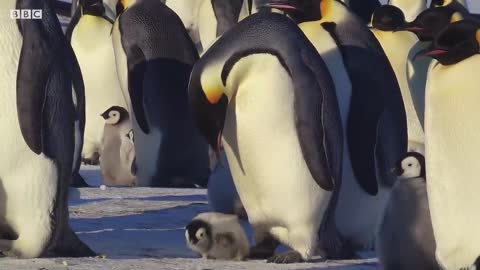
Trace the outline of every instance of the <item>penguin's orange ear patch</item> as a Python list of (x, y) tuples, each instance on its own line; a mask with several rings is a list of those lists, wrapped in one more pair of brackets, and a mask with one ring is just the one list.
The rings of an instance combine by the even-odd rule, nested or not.
[(476, 33), (476, 39), (479, 45), (480, 45), (480, 29), (478, 29)]
[(452, 14), (450, 21), (450, 23), (453, 23), (464, 20), (464, 17), (460, 12), (456, 12)]
[(320, 5), (320, 9), (321, 15), (322, 17), (329, 13), (330, 9), (331, 9), (332, 1), (330, 0), (321, 0)]

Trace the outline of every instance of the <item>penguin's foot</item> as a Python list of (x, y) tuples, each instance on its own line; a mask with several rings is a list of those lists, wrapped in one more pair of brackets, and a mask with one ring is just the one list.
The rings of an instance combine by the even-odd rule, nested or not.
[(270, 257), (267, 261), (268, 263), (285, 264), (299, 263), (304, 262), (304, 261), (300, 253), (296, 251), (292, 250)]
[(99, 165), (99, 159), (90, 158), (86, 159), (88, 158), (82, 158), (82, 163), (86, 165)]
[(77, 172), (75, 173), (73, 173), (72, 178), (71, 187), (77, 187), (75, 188), (84, 187), (89, 187), (91, 186), (87, 184), (82, 176)]
[(263, 240), (253, 247), (251, 247), (249, 253), (248, 258), (251, 259), (266, 259), (272, 257), (274, 254), (275, 250), (279, 244), (279, 242), (271, 236), (266, 236)]

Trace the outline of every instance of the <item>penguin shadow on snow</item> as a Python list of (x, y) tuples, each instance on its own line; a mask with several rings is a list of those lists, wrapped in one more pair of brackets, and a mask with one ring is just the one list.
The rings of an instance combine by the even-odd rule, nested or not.
[[(145, 185), (169, 187), (194, 187), (194, 183), (205, 187), (210, 173), (209, 164), (208, 145), (194, 127), (187, 101), (187, 92), (173, 91), (173, 89), (178, 88), (179, 81), (189, 80), (178, 74), (189, 74), (191, 69), (189, 65), (172, 59), (158, 58), (140, 63), (133, 68), (132, 77), (142, 81), (144, 92), (138, 95), (132, 95), (132, 104), (144, 104), (145, 118), (135, 117), (138, 123), (133, 125), (135, 131), (139, 131), (139, 127), (146, 126), (150, 127), (147, 134), (140, 131), (135, 133), (136, 139), (135, 144), (137, 176), (137, 180), (140, 185)], [(159, 147), (154, 156), (146, 153), (152, 153), (152, 145)], [(155, 163), (155, 169), (152, 177), (147, 171)], [(139, 106), (133, 106), (135, 116), (143, 114), (134, 110)], [(151, 79), (146, 79), (149, 74)]]

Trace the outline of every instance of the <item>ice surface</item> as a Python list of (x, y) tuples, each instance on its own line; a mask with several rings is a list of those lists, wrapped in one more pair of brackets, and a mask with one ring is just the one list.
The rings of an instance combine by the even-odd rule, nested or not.
[[(184, 237), (184, 226), (197, 214), (204, 211), (208, 211), (206, 191), (199, 189), (123, 188), (107, 187), (105, 191), (97, 187), (102, 184), (98, 167), (83, 167), (81, 173), (89, 183), (98, 186), (93, 188), (71, 189), (70, 200), (71, 225), (78, 234), (80, 238), (99, 254), (103, 254), (107, 258), (85, 258), (81, 259), (67, 258), (24, 260), (9, 258), (0, 258), (0, 269), (37, 270), (87, 270), (136, 269), (147, 270), (168, 269), (177, 270), (190, 269), (194, 270), (223, 269), (267, 270), (272, 269), (302, 269), (351, 270), (371, 270), (378, 269), (376, 259), (369, 259), (335, 262), (322, 262), (318, 257), (311, 263), (297, 264), (285, 266), (268, 264), (262, 261), (233, 262), (205, 260), (199, 258), (186, 247)], [(250, 235), (251, 231), (247, 228)]]

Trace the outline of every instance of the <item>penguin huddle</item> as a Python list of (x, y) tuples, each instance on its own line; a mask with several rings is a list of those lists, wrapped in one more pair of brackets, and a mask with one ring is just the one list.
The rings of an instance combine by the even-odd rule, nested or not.
[[(53, 0), (6, 0), (0, 3), (0, 11), (18, 8), (43, 9), (42, 21), (0, 19), (0, 52), (6, 61), (0, 63), (2, 107), (0, 123), (10, 128), (2, 132), (5, 157), (0, 167), (0, 250), (3, 254), (28, 258), (45, 255), (90, 256), (94, 254), (68, 227), (68, 185), (85, 185), (78, 173), (81, 160), (90, 164), (100, 164), (103, 177), (110, 185), (208, 188), (213, 210), (230, 214), (244, 212), (254, 231), (254, 244), (251, 248), (236, 217), (215, 213), (198, 215), (186, 228), (186, 244), (206, 258), (260, 259), (279, 264), (306, 262), (316, 255), (335, 260), (355, 258), (360, 251), (376, 249), (384, 269), (479, 269), (480, 235), (473, 227), (480, 218), (477, 213), (476, 146), (480, 141), (475, 115), (480, 94), (475, 83), (480, 59), (480, 20), (459, 0), (431, 1), (398, 1), (382, 6), (376, 1), (309, 0), (197, 1), (192, 5), (175, 1), (147, 0), (81, 0), (65, 36), (54, 13)], [(227, 166), (221, 178), (212, 173), (211, 167)], [(281, 243), (291, 248), (276, 255), (275, 250)], [(229, 194), (230, 200), (215, 200), (219, 193)], [(233, 185), (215, 184), (221, 180), (233, 181)], [(214, 154), (219, 164), (212, 164), (210, 155)], [(404, 257), (398, 253), (408, 249)]]

